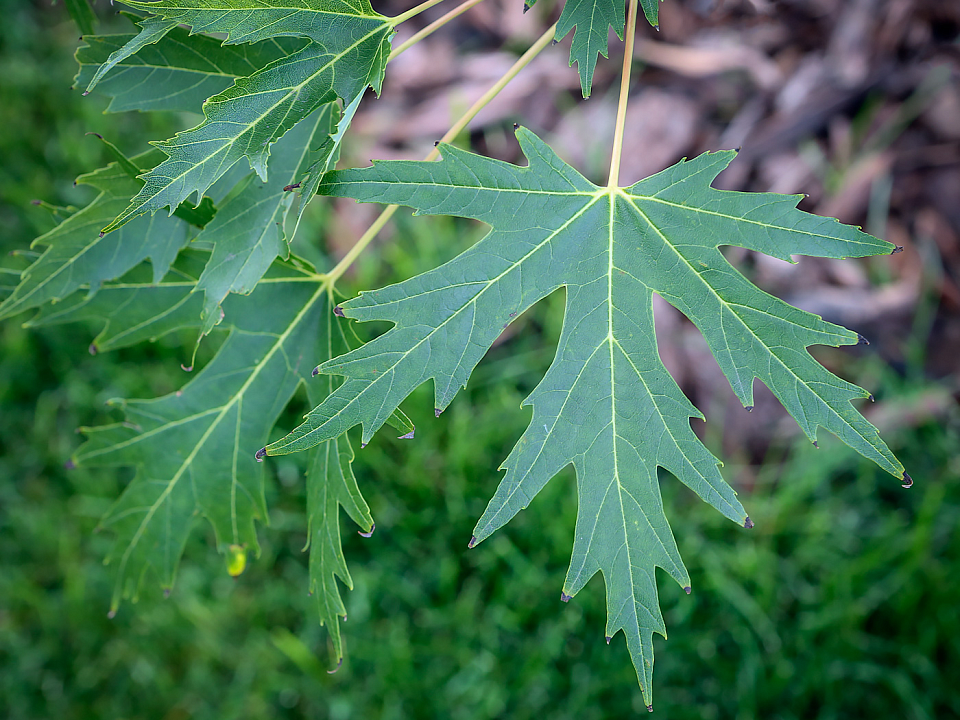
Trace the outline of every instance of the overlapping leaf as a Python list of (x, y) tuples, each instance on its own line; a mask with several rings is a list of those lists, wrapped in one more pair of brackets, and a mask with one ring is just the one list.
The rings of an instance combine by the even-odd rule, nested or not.
[[(44, 253), (24, 272), (20, 283), (15, 290), (0, 306), (0, 319), (49, 302), (61, 300), (85, 285), (93, 292), (105, 281), (116, 278), (147, 258), (152, 258), (155, 282), (163, 277), (181, 248), (186, 244), (188, 224), (177, 217), (158, 216), (139, 218), (118, 232), (101, 238), (100, 229), (125, 207), (141, 183), (118, 163), (112, 163), (105, 168), (80, 176), (76, 183), (88, 185), (100, 191), (99, 195), (86, 207), (67, 218), (55, 228), (34, 241), (33, 246), (46, 247)], [(133, 159), (139, 167), (148, 167), (160, 160), (160, 152), (152, 151)]]
[(227, 43), (253, 42), (280, 35), (307, 37), (312, 41), (300, 50), (242, 78), (204, 103), (204, 123), (157, 145), (170, 157), (144, 176), (145, 185), (128, 206), (103, 232), (112, 231), (139, 214), (176, 206), (195, 193), (200, 195), (228, 169), (244, 157), (263, 180), (267, 179), (266, 164), (271, 145), (317, 108), (340, 98), (348, 105), (371, 84), (379, 92), (389, 48), (389, 38), (393, 27), (388, 19), (374, 12), (366, 0), (351, 5), (334, 0), (259, 2), (252, 8), (221, 0), (186, 1), (182, 2), (129, 4), (156, 12), (167, 19), (192, 25), (195, 31), (228, 33)]
[(197, 236), (197, 242), (207, 242), (213, 246), (213, 252), (194, 290), (205, 293), (201, 332), (207, 334), (221, 319), (220, 304), (229, 292), (249, 294), (277, 256), (288, 257), (289, 249), (284, 229), (285, 215), (295, 199), (294, 195), (285, 189), (306, 171), (311, 149), (324, 143), (334, 128), (335, 105), (330, 102), (283, 137), (274, 148), (268, 166), (272, 183), (265, 184), (252, 172), (244, 188), (234, 194), (222, 207), (216, 218)]
[(510, 521), (564, 465), (573, 464), (577, 474), (579, 511), (572, 558), (561, 596), (568, 600), (599, 570), (605, 577), (608, 605), (607, 636), (623, 629), (646, 697), (650, 698), (653, 632), (664, 633), (653, 569), (662, 567), (684, 587), (691, 585), (663, 511), (657, 478), (657, 466), (668, 470), (728, 518), (750, 527), (744, 510), (718, 471), (718, 462), (691, 432), (690, 417), (703, 417), (684, 396), (660, 362), (653, 325), (652, 294), (657, 292), (697, 324), (740, 400), (750, 407), (754, 377), (772, 390), (812, 440), (821, 425), (898, 477), (904, 470), (869, 424), (849, 402), (868, 393), (830, 374), (810, 357), (807, 346), (856, 344), (857, 334), (787, 305), (756, 288), (726, 262), (718, 247), (733, 244), (789, 260), (792, 253), (829, 257), (861, 256), (889, 252), (892, 246), (854, 228), (796, 210), (797, 196), (722, 192), (709, 186), (735, 153), (708, 154), (681, 163), (625, 189), (596, 187), (567, 165), (531, 132), (521, 128), (517, 137), (530, 164), (525, 169), (443, 145), (440, 163), (380, 162), (368, 169), (331, 172), (320, 186), (320, 193), (414, 207), (418, 213), (449, 214), (481, 220), (494, 228), (481, 242), (445, 265), (404, 282), (365, 294), (341, 305), (348, 318), (393, 322), (395, 327), (361, 348), (319, 365), (319, 371), (344, 376), (344, 381), (292, 434), (266, 448), (269, 455), (303, 450), (361, 423), (365, 442), (414, 388), (432, 378), (438, 415), (450, 402), (488, 348), (513, 318), (561, 286), (566, 290), (565, 321), (555, 360), (525, 404), (533, 405), (533, 420), (503, 465), (507, 472), (476, 529), (472, 545)]
[[(229, 88), (237, 78), (251, 75), (275, 61), (302, 49), (306, 41), (296, 38), (278, 38), (249, 45), (224, 45), (217, 39), (202, 35), (190, 35), (186, 29), (174, 28), (155, 44), (142, 47), (135, 54), (119, 56), (138, 36), (131, 35), (87, 36), (75, 55), (80, 68), (75, 79), (76, 86), (111, 98), (107, 112), (165, 110), (201, 112), (201, 106), (206, 99)], [(94, 78), (112, 57), (119, 58), (113, 67), (104, 72), (102, 78), (91, 88)]]
[[(275, 263), (250, 296), (232, 295), (226, 302), (230, 334), (214, 359), (178, 392), (155, 400), (113, 401), (125, 409), (126, 423), (85, 430), (89, 440), (73, 455), (76, 466), (134, 465), (139, 474), (101, 523), (116, 530), (117, 540), (109, 559), (118, 565), (113, 609), (124, 596), (136, 596), (148, 568), (156, 572), (163, 587), (171, 588), (182, 549), (198, 515), (204, 515), (213, 525), (220, 550), (229, 556), (257, 549), (255, 521), (265, 519), (262, 470), (248, 449), (262, 445), (298, 385), (308, 377), (315, 362), (340, 354), (359, 344), (348, 327), (331, 312), (329, 289), (312, 270), (299, 264)], [(175, 330), (198, 325), (202, 298), (195, 291), (197, 273), (210, 262), (205, 253), (187, 252), (167, 281), (157, 284), (137, 270), (94, 296), (75, 294), (60, 304), (44, 306), (30, 325), (49, 325), (87, 320), (107, 323), (92, 345), (103, 352), (153, 339)], [(320, 619), (329, 629), (337, 662), (343, 653), (337, 615), (346, 616), (335, 577), (353, 588), (341, 546), (338, 507), (342, 505), (364, 534), (373, 532), (373, 520), (352, 473), (353, 450), (346, 435), (314, 447), (308, 460), (307, 483), (310, 590), (316, 595)], [(329, 375), (325, 383), (311, 382), (308, 393), (316, 403), (337, 384)], [(406, 437), (414, 435), (410, 422), (399, 410), (388, 421)]]
[[(609, 28), (613, 28), (622, 41), (624, 36), (625, 16), (625, 0), (566, 0), (558, 22), (555, 36), (556, 40), (562, 39), (575, 27), (576, 29), (570, 51), (570, 64), (577, 62), (583, 96), (588, 97), (591, 92), (594, 73), (599, 54), (608, 57), (608, 38)], [(658, 25), (658, 0), (640, 0), (640, 4), (649, 23), (654, 26)]]

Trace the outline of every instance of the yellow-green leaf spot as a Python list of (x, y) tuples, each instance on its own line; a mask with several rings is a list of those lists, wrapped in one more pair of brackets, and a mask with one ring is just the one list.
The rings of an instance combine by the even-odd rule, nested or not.
[(241, 575), (244, 571), (246, 566), (247, 560), (246, 550), (243, 545), (230, 545), (227, 557), (227, 570), (229, 575), (235, 578)]

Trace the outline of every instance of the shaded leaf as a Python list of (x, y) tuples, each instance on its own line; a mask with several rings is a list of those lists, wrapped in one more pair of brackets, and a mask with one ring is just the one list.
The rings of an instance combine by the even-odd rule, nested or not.
[[(201, 112), (201, 106), (206, 99), (229, 88), (237, 78), (253, 74), (275, 61), (304, 47), (303, 39), (281, 38), (243, 46), (222, 45), (216, 38), (200, 35), (190, 35), (186, 29), (175, 28), (154, 46), (146, 46), (134, 55), (124, 58), (105, 74), (92, 92), (112, 98), (106, 112), (167, 110)], [(127, 35), (88, 36), (83, 39), (87, 44), (78, 48), (75, 56), (80, 67), (74, 83), (80, 87), (88, 85), (99, 67), (137, 36)]]
[[(100, 193), (89, 205), (68, 217), (55, 228), (35, 240), (32, 246), (46, 248), (38, 260), (25, 271), (17, 288), (0, 306), (0, 319), (49, 302), (61, 300), (84, 285), (94, 293), (101, 283), (118, 277), (147, 258), (152, 259), (154, 281), (158, 282), (166, 273), (178, 252), (187, 242), (188, 224), (175, 217), (156, 216), (140, 218), (121, 232), (100, 238), (100, 228), (125, 207), (140, 185), (140, 181), (130, 177), (118, 163), (111, 163), (107, 167), (79, 177), (77, 183), (95, 187)], [(138, 166), (144, 167), (161, 159), (159, 152), (151, 151), (134, 159)]]
[(196, 239), (213, 245), (213, 253), (197, 284), (194, 292), (205, 292), (201, 332), (206, 335), (221, 319), (220, 304), (228, 293), (250, 293), (277, 256), (288, 257), (288, 241), (284, 232), (284, 218), (295, 198), (284, 186), (292, 184), (304, 170), (310, 148), (322, 142), (331, 133), (335, 107), (331, 102), (285, 135), (273, 148), (268, 166), (271, 183), (263, 183), (252, 173), (245, 187), (224, 204), (217, 216)]
[(117, 50), (111, 53), (104, 63), (98, 68), (82, 93), (86, 95), (92, 91), (103, 77), (118, 64), (136, 53), (144, 47), (159, 42), (179, 23), (154, 17), (139, 20), (137, 24), (141, 27), (141, 31)]
[(144, 176), (145, 186), (119, 216), (103, 230), (108, 233), (138, 215), (177, 205), (195, 193), (199, 196), (227, 170), (244, 157), (263, 180), (267, 180), (266, 164), (272, 144), (321, 105), (335, 101), (339, 97), (350, 103), (370, 84), (379, 92), (393, 28), (388, 19), (373, 12), (365, 2), (352, 9), (330, 0), (320, 0), (317, 6), (334, 8), (317, 14), (316, 22), (303, 24), (267, 13), (263, 18), (272, 19), (270, 27), (252, 28), (250, 17), (261, 17), (259, 11), (239, 11), (234, 3), (225, 3), (223, 13), (208, 12), (215, 4), (203, 3), (203, 13), (185, 18), (179, 12), (182, 3), (171, 3), (172, 9), (152, 3), (144, 6), (188, 24), (205, 20), (196, 30), (227, 32), (231, 42), (253, 41), (277, 34), (302, 34), (315, 40), (299, 51), (276, 61), (249, 76), (237, 79), (233, 85), (204, 103), (205, 120), (196, 127), (157, 145), (170, 157)]
[[(331, 318), (327, 290), (312, 274), (287, 266), (277, 266), (250, 296), (231, 296), (226, 305), (234, 304), (230, 333), (214, 358), (179, 391), (155, 400), (112, 401), (124, 411), (126, 422), (84, 430), (88, 441), (75, 452), (73, 460), (77, 466), (133, 465), (138, 474), (101, 523), (116, 532), (116, 542), (108, 560), (116, 563), (117, 583), (113, 604), (115, 609), (121, 597), (136, 597), (147, 568), (156, 572), (163, 587), (171, 588), (182, 550), (196, 517), (202, 515), (212, 523), (221, 553), (236, 545), (258, 553), (255, 522), (266, 520), (262, 467), (254, 458), (252, 450), (262, 445), (299, 384), (309, 377), (315, 360), (322, 357), (321, 326)], [(154, 330), (160, 333), (177, 326), (156, 310), (179, 294), (179, 299), (170, 306), (195, 328), (199, 318), (194, 311), (187, 320), (187, 304), (200, 297), (190, 293), (193, 283), (176, 283), (171, 286), (105, 288), (97, 301), (138, 310), (132, 315), (121, 312), (111, 316), (111, 336), (117, 338), (132, 328), (141, 334), (148, 315), (162, 324)], [(96, 308), (80, 308), (74, 318), (60, 316), (59, 322), (87, 316)], [(136, 340), (128, 332), (125, 341)], [(150, 301), (149, 295), (164, 296)]]
[(872, 427), (850, 404), (868, 393), (830, 374), (810, 357), (807, 346), (856, 344), (857, 334), (790, 306), (755, 287), (725, 261), (719, 246), (735, 244), (788, 261), (792, 253), (834, 258), (888, 253), (893, 246), (838, 222), (797, 211), (798, 196), (717, 191), (709, 185), (736, 153), (719, 152), (684, 161), (626, 189), (597, 187), (559, 159), (548, 146), (523, 127), (516, 133), (530, 165), (522, 168), (443, 145), (441, 163), (377, 162), (372, 168), (331, 172), (320, 186), (320, 193), (412, 207), (418, 212), (475, 218), (494, 227), (483, 240), (445, 265), (401, 283), (364, 294), (340, 306), (346, 317), (395, 323), (392, 328), (363, 347), (320, 365), (320, 371), (344, 376), (344, 381), (288, 436), (266, 448), (269, 456), (307, 449), (361, 423), (366, 442), (401, 400), (423, 382), (433, 379), (438, 413), (447, 407), (488, 348), (513, 318), (561, 286), (566, 290), (565, 320), (556, 356), (542, 381), (524, 403), (534, 406), (531, 423), (502, 466), (507, 472), (474, 533), (479, 542), (510, 520), (561, 468), (572, 463), (577, 473), (578, 519), (571, 564), (561, 593), (569, 599), (599, 570), (607, 587), (608, 637), (623, 629), (648, 704), (653, 663), (652, 632), (664, 633), (653, 570), (660, 566), (684, 587), (691, 585), (662, 508), (656, 468), (664, 467), (729, 519), (752, 526), (712, 456), (691, 430), (690, 419), (703, 416), (684, 396), (660, 361), (653, 324), (652, 296), (655, 291), (696, 323), (742, 403), (752, 405), (753, 378), (759, 378), (772, 390), (812, 440), (820, 425), (900, 479), (903, 469)]

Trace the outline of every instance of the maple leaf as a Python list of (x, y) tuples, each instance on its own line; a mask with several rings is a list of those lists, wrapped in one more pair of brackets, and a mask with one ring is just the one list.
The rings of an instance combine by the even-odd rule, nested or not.
[[(608, 36), (609, 28), (613, 28), (620, 40), (624, 40), (625, 12), (625, 3), (621, 0), (566, 0), (557, 25), (555, 38), (558, 42), (572, 30), (576, 28), (570, 51), (570, 65), (577, 62), (583, 97), (589, 97), (598, 55), (608, 56)], [(658, 28), (658, 0), (640, 0), (640, 4), (650, 24)], [(532, 2), (524, 7), (532, 7)]]
[(206, 335), (221, 319), (220, 304), (229, 293), (250, 293), (277, 256), (288, 257), (290, 248), (284, 230), (284, 219), (295, 198), (287, 189), (304, 172), (311, 157), (310, 149), (323, 142), (332, 131), (335, 105), (329, 102), (284, 136), (274, 147), (268, 166), (273, 182), (265, 185), (251, 172), (244, 187), (235, 190), (214, 218), (196, 238), (196, 243), (210, 243), (214, 250), (194, 290), (205, 292), (201, 332)]
[[(229, 88), (237, 78), (251, 75), (273, 62), (302, 49), (306, 41), (300, 38), (278, 38), (247, 45), (224, 45), (221, 40), (202, 35), (191, 35), (186, 29), (176, 27), (154, 43), (137, 48), (135, 54), (127, 54), (141, 36), (128, 34), (93, 36), (83, 36), (85, 44), (75, 52), (79, 68), (74, 82), (76, 86), (111, 98), (107, 112), (168, 110), (198, 112), (206, 99)], [(113, 67), (105, 67), (113, 58)]]
[[(104, 168), (79, 176), (77, 185), (88, 185), (98, 190), (99, 194), (89, 205), (68, 217), (49, 232), (35, 239), (32, 245), (46, 247), (42, 255), (23, 273), (21, 282), (14, 291), (0, 306), (0, 319), (49, 302), (61, 300), (85, 285), (92, 294), (103, 282), (120, 276), (145, 259), (153, 259), (154, 281), (158, 282), (165, 274), (181, 248), (188, 242), (187, 223), (176, 217), (159, 216), (140, 218), (112, 236), (100, 237), (99, 229), (125, 207), (142, 183), (130, 175), (130, 168), (117, 161)], [(147, 167), (158, 162), (161, 156), (156, 150), (133, 158), (133, 167)]]
[(696, 323), (741, 402), (752, 407), (753, 379), (764, 381), (813, 441), (820, 425), (899, 478), (904, 469), (850, 401), (869, 394), (834, 376), (811, 358), (807, 346), (857, 344), (858, 334), (792, 307), (755, 287), (726, 261), (719, 247), (733, 244), (789, 261), (792, 253), (835, 258), (889, 253), (893, 246), (846, 225), (796, 210), (800, 196), (718, 191), (709, 185), (736, 153), (710, 153), (680, 163), (627, 188), (597, 187), (581, 176), (532, 133), (520, 127), (516, 134), (530, 165), (521, 168), (441, 144), (442, 162), (377, 162), (370, 168), (329, 172), (319, 187), (322, 194), (411, 206), (417, 213), (454, 215), (481, 220), (494, 228), (484, 239), (442, 267), (343, 303), (338, 312), (360, 321), (389, 321), (395, 326), (362, 347), (319, 365), (319, 372), (342, 375), (345, 379), (290, 435), (266, 447), (269, 456), (310, 448), (361, 424), (365, 443), (413, 388), (433, 378), (437, 416), (450, 403), (488, 348), (510, 323), (534, 303), (562, 286), (566, 292), (564, 324), (554, 362), (524, 405), (533, 405), (533, 420), (501, 467), (507, 471), (475, 530), (471, 547), (511, 520), (561, 468), (572, 463), (577, 473), (578, 516), (572, 556), (560, 598), (570, 600), (598, 570), (604, 575), (608, 604), (607, 637), (623, 629), (645, 698), (650, 702), (653, 661), (652, 634), (666, 634), (657, 599), (654, 568), (661, 567), (686, 589), (691, 585), (662, 507), (656, 468), (666, 469), (729, 519), (748, 527), (753, 525), (718, 469), (719, 462), (694, 435), (689, 419), (704, 417), (685, 397), (660, 361), (653, 322), (652, 295), (656, 292)]
[[(329, 358), (358, 344), (350, 329), (331, 312), (329, 284), (302, 262), (274, 264), (250, 296), (231, 295), (227, 300), (229, 335), (212, 361), (178, 392), (153, 400), (110, 401), (125, 411), (125, 423), (82, 429), (89, 439), (71, 458), (75, 466), (133, 465), (139, 473), (100, 523), (118, 535), (108, 560), (116, 563), (117, 582), (111, 610), (115, 610), (123, 597), (136, 597), (148, 568), (156, 572), (164, 589), (171, 589), (182, 550), (199, 514), (212, 523), (220, 551), (234, 561), (239, 553), (258, 552), (255, 521), (266, 521), (262, 466), (246, 451), (249, 444), (262, 445), (298, 386), (308, 378), (316, 358)], [(87, 320), (107, 323), (93, 345), (104, 352), (197, 325), (202, 297), (195, 292), (197, 270), (209, 261), (202, 253), (187, 252), (167, 281), (156, 285), (147, 277), (124, 280), (104, 287), (96, 296), (75, 295), (63, 303), (44, 307), (30, 325), (49, 325)], [(337, 615), (345, 615), (335, 576), (353, 588), (341, 548), (338, 508), (342, 505), (366, 535), (373, 531), (373, 520), (350, 468), (354, 452), (344, 435), (317, 446), (308, 461), (307, 481), (311, 591), (316, 592), (321, 621), (329, 627), (337, 661), (343, 655)], [(389, 421), (407, 437), (413, 437), (413, 425), (399, 410)], [(331, 391), (337, 382), (332, 377), (324, 390)], [(314, 382), (311, 394), (322, 388)]]
[(393, 26), (389, 19), (374, 12), (367, 0), (361, 0), (353, 5), (333, 0), (318, 0), (309, 4), (295, 0), (260, 1), (253, 10), (225, 0), (184, 0), (180, 2), (126, 3), (192, 26), (195, 31), (228, 33), (225, 43), (254, 42), (280, 35), (304, 36), (312, 41), (301, 49), (239, 79), (203, 104), (204, 121), (193, 129), (182, 132), (166, 142), (155, 143), (169, 158), (144, 175), (145, 186), (103, 232), (110, 232), (137, 215), (178, 205), (192, 195), (200, 196), (225, 172), (244, 157), (263, 180), (267, 180), (267, 161), (271, 145), (320, 106), (341, 99), (348, 105), (370, 85), (379, 93), (387, 58)]

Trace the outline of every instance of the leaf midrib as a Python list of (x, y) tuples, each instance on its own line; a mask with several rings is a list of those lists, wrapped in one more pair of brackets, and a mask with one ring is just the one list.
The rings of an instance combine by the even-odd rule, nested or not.
[[(256, 365), (254, 370), (241, 387), (221, 409), (219, 414), (202, 435), (158, 498), (148, 510), (123, 554), (119, 566), (119, 574), (122, 575), (130, 556), (156, 512), (164, 503), (211, 434), (235, 403), (241, 402), (248, 389), (274, 355), (283, 346), (285, 341), (306, 315), (318, 298), (327, 292), (327, 286), (322, 284), (290, 323), (284, 332), (277, 336), (277, 341), (264, 357)], [(177, 420), (109, 448), (114, 450), (144, 439), (152, 434), (184, 423)], [(234, 470), (238, 448), (234, 447)]]

